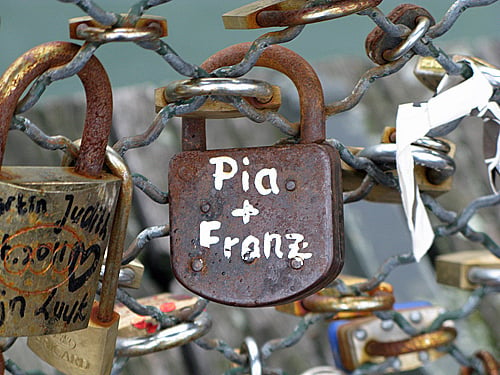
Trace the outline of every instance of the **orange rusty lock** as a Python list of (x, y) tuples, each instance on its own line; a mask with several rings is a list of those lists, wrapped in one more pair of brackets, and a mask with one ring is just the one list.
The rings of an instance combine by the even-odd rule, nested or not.
[[(281, 46), (273, 45), (265, 50), (255, 65), (276, 69), (288, 76), (297, 87), (301, 103), (300, 140), (274, 146), (206, 151), (205, 118), (183, 119), (183, 151), (171, 160), (169, 172), (171, 259), (175, 276), (183, 285), (194, 293), (223, 304), (251, 307), (273, 305), (298, 299), (321, 289), (337, 276), (343, 265), (343, 214), (340, 158), (337, 150), (325, 143), (325, 114), (323, 93), (320, 82), (314, 70), (301, 56)], [(222, 50), (207, 60), (201, 67), (209, 71), (223, 66), (239, 63), (252, 44), (239, 44)]]
[[(377, 287), (363, 295), (342, 295), (337, 289), (330, 287), (325, 288), (301, 300), (274, 307), (277, 311), (297, 316), (303, 316), (309, 313), (335, 313), (334, 319), (351, 319), (364, 316), (371, 314), (375, 311), (391, 309), (394, 302), (393, 289), (392, 285), (383, 281)], [(359, 283), (366, 281), (366, 279), (349, 275), (340, 275), (338, 278), (348, 286), (352, 286)]]
[[(92, 57), (78, 74), (87, 94), (87, 109), (82, 144), (75, 167), (18, 167), (2, 166), (0, 174), (0, 200), (2, 209), (0, 213), (1, 234), (0, 291), (2, 298), (0, 302), (0, 336), (33, 336), (78, 330), (86, 327), (89, 320), (103, 256), (109, 239), (121, 179), (102, 171), (106, 147), (111, 128), (112, 108), (111, 86), (105, 70), (96, 58)], [(19, 99), (24, 91), (33, 80), (49, 69), (68, 63), (76, 54), (81, 46), (65, 42), (51, 42), (36, 47), (25, 53), (10, 66), (0, 79), (0, 166), (2, 161), (9, 129)]]

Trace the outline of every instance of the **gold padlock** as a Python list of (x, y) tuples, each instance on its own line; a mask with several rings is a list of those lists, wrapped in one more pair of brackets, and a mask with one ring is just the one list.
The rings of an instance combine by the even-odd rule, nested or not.
[[(136, 301), (142, 305), (156, 307), (164, 313), (180, 319), (186, 316), (190, 316), (199, 298), (197, 297), (185, 295), (174, 295), (170, 293), (165, 293), (141, 298)], [(115, 306), (115, 310), (120, 316), (120, 321), (118, 331), (118, 337), (140, 337), (152, 334), (159, 330), (159, 323), (152, 316), (143, 316), (135, 313), (130, 310), (124, 305), (120, 303)]]
[[(421, 55), (418, 59), (414, 69), (414, 75), (421, 83), (432, 91), (436, 91), (439, 84), (447, 72), (435, 58), (428, 56), (422, 57)], [(498, 69), (497, 67), (479, 58), (475, 57), (460, 55), (454, 55), (452, 58), (454, 62), (459, 62), (465, 60), (469, 60), (480, 66), (494, 69)]]
[[(84, 68), (78, 73), (88, 95), (87, 110), (82, 145), (75, 167), (2, 167), (0, 174), (0, 225), (1, 229), (0, 294), (0, 336), (25, 336), (51, 334), (81, 329), (87, 326), (98, 281), (100, 268), (110, 233), (120, 181), (114, 176), (102, 172), (106, 146), (111, 129), (112, 101), (111, 87), (105, 70), (96, 58), (91, 58)], [(33, 80), (47, 70), (69, 62), (79, 50), (80, 46), (65, 42), (52, 42), (35, 47), (18, 58), (0, 78), (0, 166), (2, 161), (9, 129), (19, 98)]]
[(129, 213), (131, 204), (133, 184), (129, 170), (123, 160), (112, 148), (108, 147), (106, 155), (106, 163), (111, 172), (122, 179), (122, 186), (120, 191), (106, 259), (106, 267), (99, 302), (94, 302), (92, 313), (88, 327), (80, 331), (44, 336), (32, 337), (28, 338), (28, 345), (32, 351), (45, 361), (60, 371), (72, 375), (107, 375), (111, 372), (118, 330), (119, 316), (114, 310), (114, 305)]
[(496, 270), (500, 270), (500, 260), (488, 250), (475, 250), (471, 251), (465, 251), (441, 255), (436, 258), (436, 270), (437, 282), (443, 284), (460, 288), (466, 290), (472, 290), (478, 287), (480, 283), (474, 282), (474, 275), (470, 273), (477, 268)]

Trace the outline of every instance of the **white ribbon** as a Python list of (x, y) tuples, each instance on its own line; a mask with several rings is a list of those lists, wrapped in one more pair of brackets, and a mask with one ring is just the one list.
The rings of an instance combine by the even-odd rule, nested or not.
[(397, 151), (396, 158), (402, 202), (412, 240), (413, 254), (418, 262), (424, 256), (434, 241), (434, 233), (426, 210), (420, 197), (418, 187), (415, 182), (414, 171), (414, 163), (411, 151), (410, 145), (434, 128), (470, 114), (472, 110), (476, 109), (481, 113), (488, 105), (493, 92), (493, 88), (490, 82), (472, 62), (468, 61), (473, 71), (472, 77), (449, 89), (440, 93), (432, 98), (426, 103), (408, 103), (399, 105), (396, 122), (397, 135), (396, 139)]

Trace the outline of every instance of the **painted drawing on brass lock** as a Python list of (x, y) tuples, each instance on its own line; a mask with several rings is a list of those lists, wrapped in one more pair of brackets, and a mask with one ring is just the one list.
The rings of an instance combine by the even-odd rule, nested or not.
[(6, 185), (1, 203), (1, 217), (7, 225), (1, 230), (0, 259), (4, 268), (0, 275), (0, 293), (3, 297), (0, 303), (0, 332), (13, 329), (17, 331), (28, 322), (37, 321), (43, 328), (46, 333), (78, 327), (83, 327), (87, 324), (94, 297), (92, 289), (97, 282), (101, 263), (108, 238), (114, 208), (113, 195), (106, 198), (107, 188), (86, 189), (63, 195), (56, 193), (10, 186)]

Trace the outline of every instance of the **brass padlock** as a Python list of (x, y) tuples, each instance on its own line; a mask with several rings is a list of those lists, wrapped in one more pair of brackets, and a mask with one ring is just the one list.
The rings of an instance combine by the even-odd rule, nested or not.
[[(297, 87), (301, 103), (300, 143), (265, 147), (206, 151), (205, 119), (183, 119), (183, 152), (174, 156), (170, 163), (169, 178), (171, 242), (171, 258), (175, 277), (189, 290), (208, 299), (224, 304), (249, 307), (273, 305), (288, 302), (311, 294), (325, 286), (337, 276), (343, 265), (343, 214), (340, 158), (338, 152), (325, 142), (325, 118), (323, 93), (319, 79), (310, 65), (299, 55), (281, 46), (273, 45), (266, 49), (255, 65), (273, 68), (287, 75)], [(239, 44), (225, 49), (208, 59), (202, 66), (207, 72), (222, 66), (238, 63), (244, 56), (251, 44)]]
[(131, 175), (124, 161), (112, 148), (108, 146), (106, 156), (106, 164), (113, 174), (120, 176), (122, 182), (106, 258), (106, 268), (102, 284), (99, 302), (94, 302), (92, 313), (88, 327), (83, 330), (51, 335), (32, 337), (28, 337), (28, 347), (42, 359), (63, 373), (74, 375), (109, 375), (112, 369), (116, 339), (118, 334), (119, 316), (114, 310), (114, 305), (129, 213), (131, 204), (133, 187)]
[[(472, 250), (440, 255), (436, 259), (436, 272), (437, 282), (443, 284), (460, 288), (466, 290), (473, 290), (479, 286), (481, 282), (475, 282), (474, 277), (474, 271), (478, 269), (485, 269), (496, 270), (496, 274), (500, 276), (500, 260), (488, 250)], [(497, 283), (500, 283), (500, 277), (497, 275)]]
[[(106, 72), (96, 58), (91, 58), (87, 64), (78, 74), (85, 88), (88, 99), (82, 146), (75, 167), (17, 167), (3, 166), (0, 173), (1, 271), (0, 336), (23, 336), (40, 335), (71, 331), (85, 328), (89, 320), (103, 256), (109, 239), (120, 182), (116, 177), (102, 172), (106, 146), (111, 129), (112, 103), (111, 88)], [(2, 161), (8, 132), (20, 96), (33, 80), (48, 69), (69, 62), (79, 50), (80, 46), (64, 42), (52, 42), (35, 47), (18, 58), (1, 77), (0, 92), (0, 166)]]

